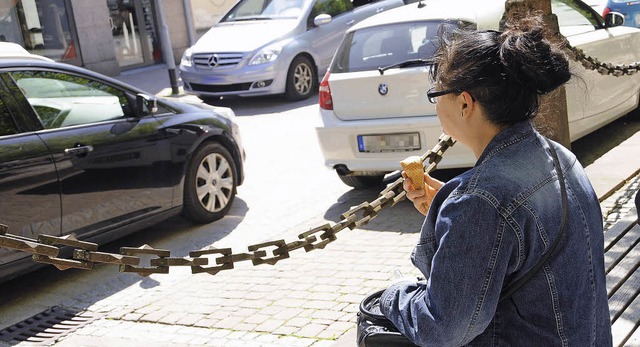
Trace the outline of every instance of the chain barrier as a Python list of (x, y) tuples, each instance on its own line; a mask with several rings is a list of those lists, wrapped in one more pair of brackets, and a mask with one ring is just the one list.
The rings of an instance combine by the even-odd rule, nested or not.
[(614, 65), (610, 63), (605, 63), (601, 62), (596, 58), (586, 55), (583, 50), (580, 49), (567, 44), (567, 48), (573, 59), (582, 64), (583, 67), (589, 70), (593, 70), (603, 75), (609, 75), (617, 77), (632, 75), (640, 71), (640, 61), (626, 65), (627, 64), (619, 65)]
[[(92, 270), (95, 264), (105, 264), (118, 265), (120, 272), (135, 273), (142, 276), (153, 274), (167, 274), (172, 266), (190, 266), (193, 274), (206, 273), (214, 275), (221, 271), (233, 269), (235, 263), (249, 261), (255, 266), (263, 264), (275, 265), (279, 260), (290, 258), (290, 252), (303, 248), (307, 252), (317, 249), (321, 249), (337, 239), (337, 234), (347, 228), (352, 230), (366, 224), (377, 216), (383, 208), (391, 207), (406, 197), (402, 184), (404, 179), (400, 177), (390, 184), (380, 193), (378, 198), (370, 203), (364, 202), (342, 214), (340, 221), (332, 225), (328, 223), (299, 234), (299, 240), (287, 243), (284, 239), (260, 243), (248, 246), (248, 253), (233, 253), (231, 248), (211, 248), (189, 252), (189, 257), (171, 257), (170, 250), (158, 249), (145, 245), (137, 248), (131, 247), (121, 247), (120, 254), (99, 252), (97, 244), (78, 240), (72, 235), (60, 237), (41, 234), (35, 239), (9, 234), (7, 225), (0, 224), (0, 246), (25, 252), (31, 253), (33, 261), (53, 265), (62, 271), (71, 268)], [(450, 136), (442, 134), (434, 147), (421, 156), (422, 163), (429, 162), (426, 172), (433, 171), (442, 158), (443, 153), (456, 142)], [(72, 247), (72, 259), (59, 258), (60, 247)], [(141, 266), (143, 257), (149, 258), (149, 266)]]

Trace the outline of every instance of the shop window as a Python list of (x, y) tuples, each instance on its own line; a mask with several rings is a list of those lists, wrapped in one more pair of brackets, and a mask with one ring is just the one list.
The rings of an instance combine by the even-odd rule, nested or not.
[(32, 53), (46, 56), (55, 60), (77, 65), (82, 65), (79, 54), (75, 26), (72, 20), (71, 7), (67, 0), (0, 0), (0, 41), (6, 41), (18, 43)]

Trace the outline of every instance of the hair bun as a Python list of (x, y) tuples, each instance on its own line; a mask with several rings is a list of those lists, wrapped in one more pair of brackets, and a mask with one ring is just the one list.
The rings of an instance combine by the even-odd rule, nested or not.
[(571, 76), (566, 55), (545, 38), (545, 32), (543, 28), (541, 16), (531, 16), (508, 23), (505, 30), (500, 36), (499, 58), (505, 67), (505, 71), (513, 81), (518, 81), (522, 88), (530, 89), (540, 95), (548, 93), (555, 89), (569, 80)]

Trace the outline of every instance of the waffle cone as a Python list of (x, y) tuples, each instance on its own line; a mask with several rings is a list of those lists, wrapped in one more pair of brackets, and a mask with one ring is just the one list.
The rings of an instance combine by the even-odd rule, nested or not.
[(400, 162), (403, 169), (407, 175), (411, 180), (414, 188), (417, 189), (422, 189), (424, 186), (424, 168), (420, 156), (411, 156)]

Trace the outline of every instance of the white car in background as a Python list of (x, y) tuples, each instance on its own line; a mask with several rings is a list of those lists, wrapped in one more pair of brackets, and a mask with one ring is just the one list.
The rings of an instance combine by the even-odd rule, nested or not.
[[(322, 125), (316, 128), (319, 142), (326, 166), (333, 168), (344, 183), (355, 188), (362, 188), (380, 183), (386, 174), (400, 169), (399, 162), (410, 155), (420, 155), (435, 145), (442, 130), (433, 104), (427, 102), (426, 93), (431, 86), (428, 76), (428, 60), (437, 49), (440, 31), (457, 27), (497, 30), (504, 13), (504, 0), (475, 1), (471, 0), (428, 0), (418, 4), (411, 4), (379, 14), (363, 21), (347, 31), (320, 86), (319, 102)], [(638, 107), (640, 91), (640, 73), (618, 77), (602, 75), (595, 71), (584, 69), (580, 63), (571, 60), (571, 68), (581, 78), (570, 81), (567, 86), (569, 128), (571, 142), (605, 125)], [(617, 14), (608, 14), (607, 23), (617, 21), (616, 25), (606, 25), (605, 20), (592, 8), (579, 0), (551, 0), (553, 14), (557, 15), (561, 33), (566, 37), (571, 45), (604, 62), (615, 64), (627, 64), (640, 61), (640, 29), (618, 25), (623, 19)], [(438, 168), (460, 168), (474, 166), (475, 159), (470, 150), (460, 145), (450, 148), (439, 164)]]
[(204, 99), (225, 96), (249, 96), (283, 94), (290, 100), (303, 100), (315, 94), (320, 78), (327, 68), (346, 30), (359, 21), (389, 9), (405, 5), (412, 0), (239, 0), (221, 20), (184, 53), (179, 68), (186, 92)]

